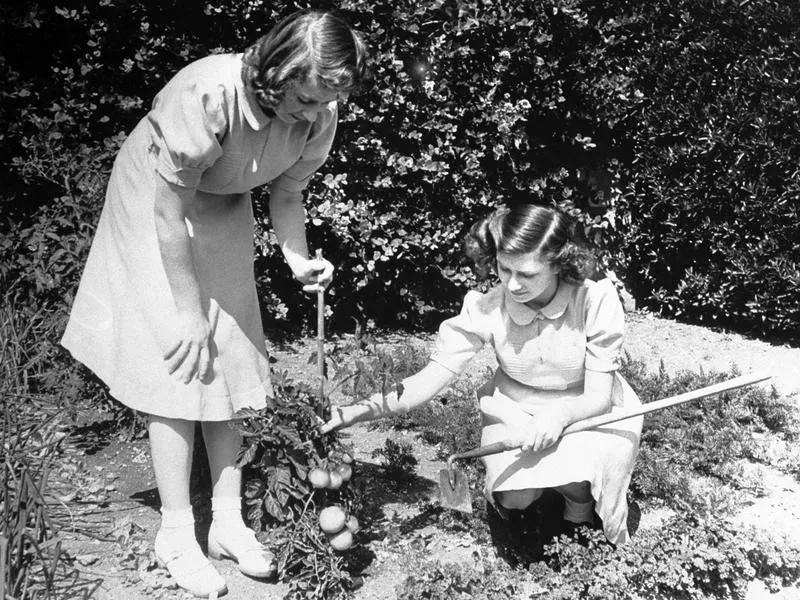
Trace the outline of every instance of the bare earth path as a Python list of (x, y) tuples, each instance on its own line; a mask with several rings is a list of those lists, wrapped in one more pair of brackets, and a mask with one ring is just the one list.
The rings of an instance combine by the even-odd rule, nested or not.
[[(105, 580), (96, 597), (103, 599), (134, 600), (149, 598), (183, 598), (183, 593), (165, 587), (167, 580), (160, 572), (147, 571), (144, 582), (137, 574), (135, 562), (144, 560), (158, 523), (158, 501), (145, 441), (138, 440), (128, 444), (112, 443), (81, 457), (85, 450), (73, 451), (73, 459), (81, 458), (95, 476), (94, 482), (81, 485), (104, 490), (106, 503), (98, 513), (122, 543), (75, 540), (68, 544), (70, 552), (79, 556), (81, 562)], [(640, 312), (629, 314), (626, 348), (632, 358), (644, 361), (651, 370), (656, 370), (662, 362), (668, 372), (703, 368), (725, 372), (734, 364), (743, 372), (766, 370), (772, 374), (772, 383), (781, 394), (800, 404), (800, 349), (786, 345), (776, 345), (738, 335), (680, 323)], [(768, 472), (764, 479), (764, 496), (742, 510), (738, 518), (743, 522), (774, 531), (783, 531), (800, 546), (800, 486), (797, 481), (776, 472)], [(399, 548), (387, 546), (388, 540), (370, 543), (376, 557), (369, 569), (365, 584), (356, 594), (357, 600), (377, 599), (391, 600), (395, 586), (402, 581), (403, 574), (392, 567), (392, 556)], [(216, 563), (229, 585), (228, 598), (234, 600), (255, 598), (280, 599), (286, 591), (285, 586), (253, 581), (239, 574), (231, 562)], [(423, 541), (425, 557), (468, 558), (475, 549), (468, 538), (448, 539), (422, 531), (420, 536)], [(306, 363), (314, 344), (310, 341), (295, 344), (293, 349), (272, 349), (279, 368), (288, 370), (298, 379), (313, 377), (313, 368)], [(387, 434), (358, 426), (350, 430), (356, 449), (356, 461), (366, 467), (377, 461), (371, 455), (372, 449), (382, 447)], [(435, 460), (435, 450), (416, 442), (420, 463), (417, 473), (434, 491), (441, 462)], [(771, 596), (764, 587), (756, 583), (750, 589), (747, 600), (800, 600), (800, 589), (788, 589)], [(397, 502), (388, 501), (383, 508), (385, 515), (401, 515), (405, 509), (402, 493), (398, 493)], [(431, 337), (391, 336), (402, 343), (426, 343)], [(478, 360), (490, 366), (494, 359), (487, 353)], [(492, 553), (491, 548), (479, 548), (482, 553)], [(643, 526), (649, 515), (642, 515)]]

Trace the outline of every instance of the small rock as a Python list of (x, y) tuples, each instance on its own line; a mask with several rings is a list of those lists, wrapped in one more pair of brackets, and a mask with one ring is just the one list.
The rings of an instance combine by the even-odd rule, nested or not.
[(94, 554), (82, 554), (75, 557), (78, 563), (84, 566), (88, 566), (93, 564), (99, 560), (99, 556)]
[(74, 501), (78, 494), (78, 490), (73, 490), (65, 495), (58, 496), (58, 500), (64, 503), (68, 503)]
[(423, 538), (427, 538), (431, 536), (436, 533), (437, 529), (430, 525), (423, 528), (416, 533)]

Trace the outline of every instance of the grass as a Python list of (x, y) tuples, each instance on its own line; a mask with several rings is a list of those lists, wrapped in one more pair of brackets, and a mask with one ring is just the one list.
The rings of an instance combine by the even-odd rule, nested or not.
[(3, 450), (0, 507), (2, 522), (0, 526), (0, 598), (11, 600), (27, 598), (89, 598), (98, 587), (99, 581), (84, 577), (72, 564), (72, 559), (63, 549), (57, 532), (66, 524), (58, 519), (60, 510), (48, 491), (48, 477), (59, 455), (61, 442), (66, 437), (63, 406), (50, 396), (32, 391), (46, 374), (50, 349), (37, 341), (38, 334), (47, 322), (47, 316), (40, 310), (23, 319), (7, 295), (0, 313), (0, 363), (2, 367), (2, 381), (0, 385), (0, 400), (3, 415), (0, 427), (0, 446)]

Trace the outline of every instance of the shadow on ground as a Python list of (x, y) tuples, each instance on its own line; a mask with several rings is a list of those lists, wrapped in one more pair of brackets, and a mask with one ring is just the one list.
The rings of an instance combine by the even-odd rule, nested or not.
[(114, 419), (105, 419), (78, 426), (71, 430), (69, 435), (71, 444), (76, 448), (80, 450), (87, 455), (93, 455), (107, 447), (114, 441), (125, 437), (120, 432), (119, 422)]
[(358, 486), (357, 493), (361, 496), (363, 504), (363, 517), (367, 522), (379, 520), (383, 517), (382, 509), (387, 504), (398, 504), (415, 505), (421, 502), (426, 502), (436, 495), (439, 486), (429, 479), (412, 474), (406, 475), (400, 478), (388, 476), (385, 468), (376, 464), (361, 462), (356, 462), (354, 471), (355, 475), (351, 481), (351, 486)]

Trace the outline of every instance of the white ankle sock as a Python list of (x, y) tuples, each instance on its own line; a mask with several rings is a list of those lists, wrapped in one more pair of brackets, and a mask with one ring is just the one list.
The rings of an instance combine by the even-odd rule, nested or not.
[(161, 522), (161, 527), (171, 529), (176, 528), (193, 527), (195, 522), (193, 512), (191, 507), (185, 509), (171, 510), (162, 508), (161, 513), (162, 517)]
[(564, 496), (565, 503), (563, 515), (563, 519), (575, 523), (580, 523), (591, 522), (593, 519), (594, 507), (594, 501), (593, 500), (583, 503), (576, 502)]
[(190, 508), (174, 510), (161, 509), (161, 526), (159, 532), (160, 536), (171, 541), (183, 541), (196, 543), (194, 527), (195, 521), (191, 506)]
[(240, 523), (244, 524), (242, 516), (241, 501), (241, 497), (212, 497), (212, 512), (214, 521), (223, 526), (233, 526)]

